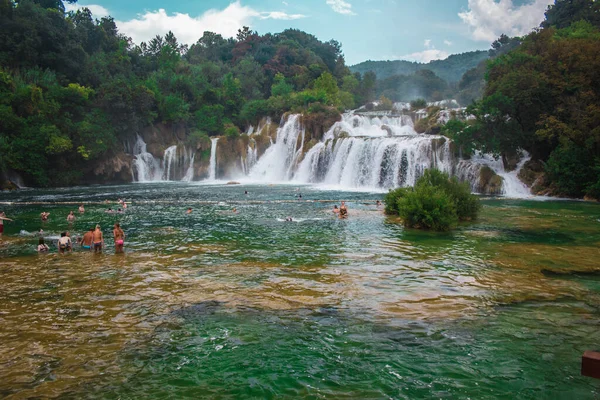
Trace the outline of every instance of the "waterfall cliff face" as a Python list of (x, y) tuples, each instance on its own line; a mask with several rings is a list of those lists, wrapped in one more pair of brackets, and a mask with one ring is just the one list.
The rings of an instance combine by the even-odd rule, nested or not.
[(347, 113), (325, 133), (323, 139), (304, 152), (304, 131), (298, 115), (293, 115), (283, 122), (278, 130), (276, 139), (252, 168), (247, 169), (248, 178), (253, 181), (264, 182), (290, 182), (324, 184), (346, 189), (389, 189), (397, 187), (414, 185), (425, 169), (436, 168), (470, 183), (472, 190), (476, 192), (486, 192), (487, 188), (482, 184), (481, 169), (487, 167), (498, 175), (499, 184), (495, 193), (503, 193), (510, 196), (521, 197), (529, 195), (529, 189), (517, 179), (517, 171), (505, 172), (502, 163), (489, 156), (478, 155), (469, 160), (461, 160), (453, 153), (451, 141), (442, 136), (418, 134), (414, 131), (412, 120), (405, 116), (378, 116)]
[(138, 135), (137, 140), (132, 150), (134, 156), (133, 163), (133, 182), (177, 181), (181, 180), (190, 181), (194, 179), (194, 168), (193, 168), (195, 156), (194, 152), (181, 145), (174, 145), (165, 149), (162, 159), (155, 157), (147, 151), (147, 147), (142, 137)]

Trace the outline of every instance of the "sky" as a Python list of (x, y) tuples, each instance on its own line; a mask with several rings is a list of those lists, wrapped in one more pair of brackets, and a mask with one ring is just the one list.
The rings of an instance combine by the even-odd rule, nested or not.
[(121, 33), (131, 37), (137, 43), (149, 40), (157, 34), (163, 35), (171, 29), (181, 43), (194, 44), (207, 30), (232, 38), (242, 26), (248, 26), (260, 34), (280, 32), (288, 28), (299, 29), (312, 34), (322, 40), (334, 39), (340, 41), (348, 66), (367, 60), (394, 60), (401, 59), (422, 62), (445, 58), (451, 54), (490, 48), (490, 44), (503, 33), (513, 37), (527, 34), (543, 20), (546, 8), (554, 0), (291, 0), (80, 0), (75, 5), (66, 4), (67, 10), (73, 10), (79, 7), (88, 7), (96, 18), (111, 15), (115, 20)]

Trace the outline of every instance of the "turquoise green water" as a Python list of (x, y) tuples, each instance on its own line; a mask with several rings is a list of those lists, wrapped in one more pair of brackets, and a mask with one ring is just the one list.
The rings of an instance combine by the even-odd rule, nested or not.
[[(363, 398), (458, 398), (591, 399), (600, 397), (600, 382), (579, 375), (582, 352), (600, 348), (600, 247), (600, 206), (591, 203), (552, 201), (485, 200), (481, 220), (445, 234), (405, 230), (373, 205), (382, 194), (331, 192), (302, 187), (303, 201), (296, 200), (295, 186), (197, 186), (185, 184), (140, 184), (1, 194), (0, 201), (14, 203), (1, 206), (15, 222), (7, 224), (0, 251), (0, 397), (15, 398)], [(107, 238), (107, 247), (101, 256), (77, 250), (71, 255), (35, 254), (36, 232), (41, 228), (48, 239), (67, 229), (77, 235), (99, 222)], [(110, 227), (118, 220), (126, 233), (126, 254), (114, 255)], [(329, 212), (333, 204), (320, 200), (348, 200), (350, 219), (338, 220)], [(65, 215), (77, 207), (57, 202), (85, 202), (87, 211), (69, 228)], [(133, 203), (124, 214), (105, 214), (120, 196)], [(38, 214), (43, 210), (51, 212), (50, 222), (41, 224)], [(282, 222), (289, 215), (297, 221)]]

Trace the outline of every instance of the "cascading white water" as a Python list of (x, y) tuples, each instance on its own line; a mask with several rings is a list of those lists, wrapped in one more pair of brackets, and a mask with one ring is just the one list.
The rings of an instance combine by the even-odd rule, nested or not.
[(488, 154), (484, 154), (476, 153), (468, 162), (473, 166), (487, 166), (493, 170), (503, 179), (502, 190), (502, 194), (507, 197), (516, 198), (532, 197), (531, 191), (517, 176), (525, 163), (531, 159), (527, 152), (522, 151), (523, 154), (520, 161), (513, 171), (507, 172), (501, 159), (496, 159), (492, 156)]
[(301, 125), (299, 115), (291, 115), (285, 122), (282, 127), (278, 128), (276, 140), (250, 170), (249, 177), (254, 180), (260, 180), (270, 182), (276, 182), (287, 181), (291, 179), (297, 166), (297, 162), (302, 153), (304, 140), (304, 130)]
[(216, 180), (216, 172), (217, 162), (216, 157), (217, 143), (219, 139), (220, 138), (212, 138), (211, 141), (211, 149), (210, 162), (209, 177), (208, 179), (212, 181)]
[(133, 182), (151, 182), (180, 180), (192, 181), (194, 172), (193, 167), (195, 155), (194, 151), (189, 151), (183, 146), (174, 145), (167, 148), (162, 159), (157, 158), (147, 151), (147, 146), (143, 139), (138, 134), (136, 142), (132, 149), (134, 157), (132, 168), (133, 178)]
[(191, 151), (190, 149), (188, 157), (189, 161), (189, 165), (187, 170), (186, 173), (182, 179), (182, 181), (186, 182), (190, 182), (193, 181), (194, 175), (194, 169), (195, 153), (192, 149)]
[(292, 181), (300, 183), (320, 183), (346, 188), (387, 189), (402, 186), (413, 186), (425, 169), (436, 168), (469, 182), (474, 191), (480, 190), (480, 171), (483, 165), (488, 165), (502, 177), (504, 182), (503, 193), (508, 196), (520, 197), (529, 196), (529, 189), (517, 179), (518, 170), (507, 173), (501, 163), (488, 156), (469, 160), (460, 160), (453, 154), (450, 140), (441, 136), (418, 134), (414, 131), (412, 120), (404, 116), (385, 115), (381, 116), (346, 113), (339, 122), (335, 123), (325, 134), (322, 141), (316, 144), (302, 157), (304, 131), (297, 115), (290, 116), (278, 130), (276, 139), (249, 172), (250, 179), (266, 182)]
[(133, 173), (133, 180), (139, 182), (148, 182), (162, 179), (162, 169), (159, 162), (152, 154), (148, 153), (146, 144), (138, 134), (133, 150), (134, 158), (132, 171)]
[(173, 162), (175, 161), (177, 150), (177, 146), (175, 145), (167, 148), (164, 153), (163, 162), (163, 168), (164, 174), (162, 179), (167, 181), (171, 180), (171, 173)]

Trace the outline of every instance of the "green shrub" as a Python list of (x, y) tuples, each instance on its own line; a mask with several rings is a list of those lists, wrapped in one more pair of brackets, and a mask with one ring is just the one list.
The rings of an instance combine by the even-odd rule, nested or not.
[(452, 197), (442, 188), (428, 185), (416, 186), (413, 191), (409, 191), (402, 197), (397, 200), (397, 208), (405, 226), (411, 228), (425, 229), (439, 231), (449, 231), (458, 221), (456, 204)]
[(418, 110), (423, 109), (427, 107), (427, 102), (425, 99), (419, 98), (420, 99), (416, 99), (410, 102), (411, 108), (413, 110)]
[(477, 218), (481, 206), (477, 197), (470, 192), (470, 186), (466, 183), (460, 183), (456, 177), (451, 177), (446, 173), (433, 169), (429, 169), (424, 172), (423, 176), (419, 178), (414, 188), (402, 188), (391, 191), (385, 197), (385, 212), (389, 215), (397, 215), (401, 217), (405, 226), (411, 228), (430, 229), (440, 231), (450, 230), (459, 221), (472, 220)]

